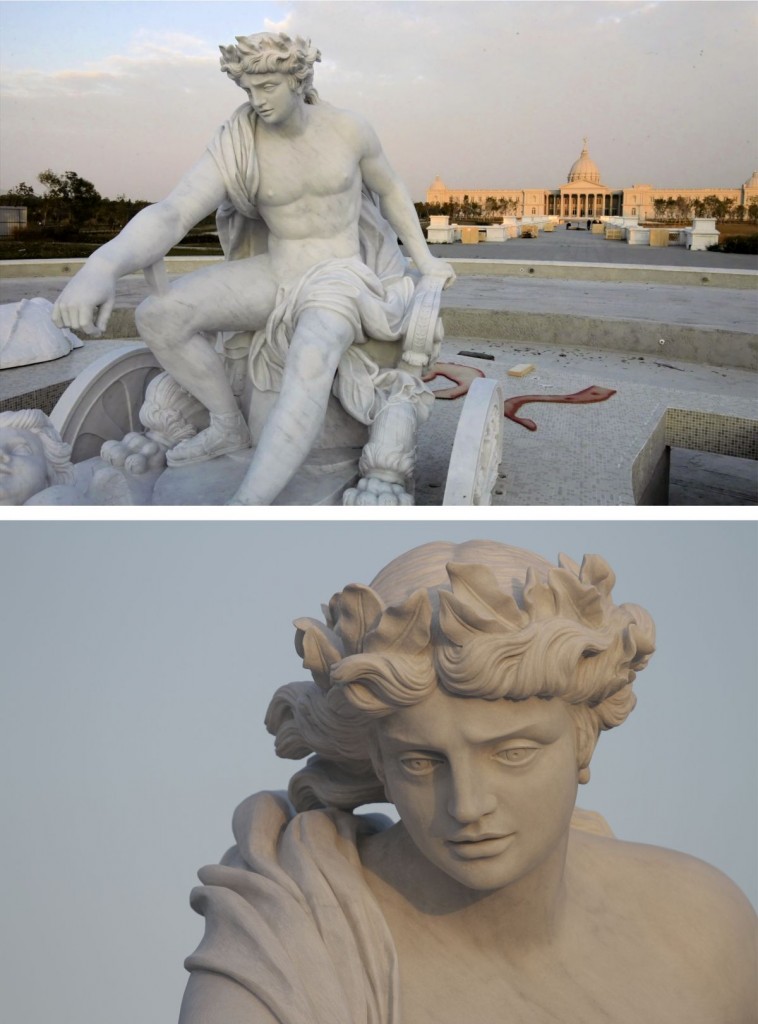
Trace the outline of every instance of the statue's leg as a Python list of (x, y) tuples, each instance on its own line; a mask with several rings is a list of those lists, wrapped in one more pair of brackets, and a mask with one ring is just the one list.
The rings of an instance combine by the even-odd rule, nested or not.
[(211, 423), (208, 429), (172, 449), (166, 457), (171, 466), (201, 461), (240, 448), (250, 447), (249, 432), (226, 376), (222, 360), (202, 331), (255, 330), (263, 327), (275, 301), (277, 285), (270, 272), (266, 255), (249, 259), (219, 264), (184, 276), (172, 284), (167, 294), (151, 296), (137, 308), (136, 317), (139, 332), (166, 371), (209, 410)]
[(294, 476), (310, 452), (322, 426), (335, 374), (341, 357), (354, 340), (354, 329), (347, 319), (333, 311), (312, 308), (302, 311), (289, 348), (280, 394), (264, 425), (256, 451), (246, 476), (230, 504), (253, 505), (269, 505)]
[(361, 476), (356, 488), (347, 489), (343, 496), (343, 505), (413, 505), (412, 483), (416, 451), (416, 439), (419, 419), (416, 406), (412, 400), (387, 402), (380, 407), (370, 428), (369, 441), (363, 450), (359, 465)]

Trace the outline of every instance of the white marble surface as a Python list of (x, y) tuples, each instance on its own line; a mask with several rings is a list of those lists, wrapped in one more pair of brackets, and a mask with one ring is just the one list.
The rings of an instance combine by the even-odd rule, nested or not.
[(0, 305), (0, 370), (29, 365), (57, 359), (82, 346), (82, 341), (70, 330), (56, 326), (51, 319), (52, 303), (40, 296), (14, 303)]
[[(390, 279), (386, 244), (382, 243), (370, 275), (366, 276), (363, 190), (368, 190), (379, 200), (387, 241), (400, 235), (420, 274), (454, 280), (452, 268), (429, 253), (410, 197), (390, 165), (372, 128), (359, 116), (320, 101), (313, 85), (313, 67), (321, 54), (306, 40), (261, 33), (222, 49), (222, 68), (247, 95), (247, 100), (219, 130), (203, 156), (165, 199), (139, 213), (117, 238), (97, 251), (61, 294), (53, 312), (56, 324), (86, 331), (104, 328), (113, 308), (116, 282), (122, 275), (153, 266), (195, 224), (217, 210), (219, 230), (228, 260), (156, 290), (137, 310), (138, 331), (171, 376), (210, 412), (208, 430), (181, 442), (168, 458), (188, 463), (247, 448), (251, 440), (237, 422), (238, 404), (222, 363), (210, 345), (205, 332), (268, 330), (283, 298), (293, 298), (316, 268), (352, 268), (366, 290), (360, 304), (348, 300), (355, 283), (331, 285), (299, 310), (296, 304), (276, 322), (286, 341), (286, 358), (275, 374), (279, 396), (268, 416), (248, 472), (233, 499), (236, 504), (270, 504), (298, 471), (319, 434), (335, 375), (355, 343), (376, 335), (400, 341), (399, 325), (410, 294), (407, 287), (388, 285), (382, 314), (365, 315), (366, 296), (375, 296)], [(367, 395), (365, 417), (372, 415)]]

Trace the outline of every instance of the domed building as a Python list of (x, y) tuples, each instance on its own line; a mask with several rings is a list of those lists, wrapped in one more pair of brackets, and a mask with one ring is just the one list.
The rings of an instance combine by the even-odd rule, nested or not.
[(568, 183), (577, 182), (584, 182), (594, 184), (600, 184), (600, 172), (593, 160), (589, 156), (587, 145), (587, 140), (585, 137), (584, 146), (579, 157), (573, 164), (569, 172), (567, 180)]
[(600, 171), (588, 153), (588, 141), (585, 137), (580, 156), (572, 165), (569, 171), (566, 184), (548, 193), (545, 212), (549, 215), (555, 215), (565, 218), (576, 218), (581, 219), (620, 215), (623, 208), (623, 191), (614, 190), (601, 183)]
[(521, 217), (538, 216), (557, 216), (564, 220), (597, 218), (603, 216), (629, 216), (642, 221), (653, 218), (656, 213), (656, 201), (681, 198), (690, 204), (714, 195), (721, 199), (732, 200), (732, 207), (743, 206), (746, 211), (752, 203), (758, 202), (758, 170), (740, 188), (708, 187), (695, 189), (681, 188), (659, 188), (646, 184), (636, 184), (626, 189), (615, 189), (603, 184), (599, 168), (590, 155), (586, 137), (579, 156), (570, 167), (565, 183), (556, 188), (524, 189), (448, 188), (438, 174), (425, 195), (428, 204), (478, 204), (482, 211)]

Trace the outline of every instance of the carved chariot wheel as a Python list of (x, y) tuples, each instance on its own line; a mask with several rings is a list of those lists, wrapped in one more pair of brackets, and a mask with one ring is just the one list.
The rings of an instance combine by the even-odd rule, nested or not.
[(162, 371), (155, 357), (145, 344), (139, 343), (126, 348), (120, 347), (96, 360), (75, 378), (57, 402), (50, 415), (50, 419), (64, 441), (72, 445), (72, 461), (76, 463), (99, 455), (103, 443), (108, 440), (121, 440), (128, 432), (144, 430), (138, 416), (149, 381)]
[(488, 378), (479, 378), (473, 381), (465, 401), (454, 439), (443, 500), (443, 505), (490, 505), (502, 455), (503, 433), (503, 394), (499, 382)]

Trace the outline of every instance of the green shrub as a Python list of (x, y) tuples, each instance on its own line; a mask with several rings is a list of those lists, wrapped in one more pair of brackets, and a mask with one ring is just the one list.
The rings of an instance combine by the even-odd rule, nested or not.
[(726, 238), (722, 243), (713, 245), (707, 247), (709, 251), (715, 251), (728, 253), (749, 254), (758, 254), (758, 234), (751, 234)]

